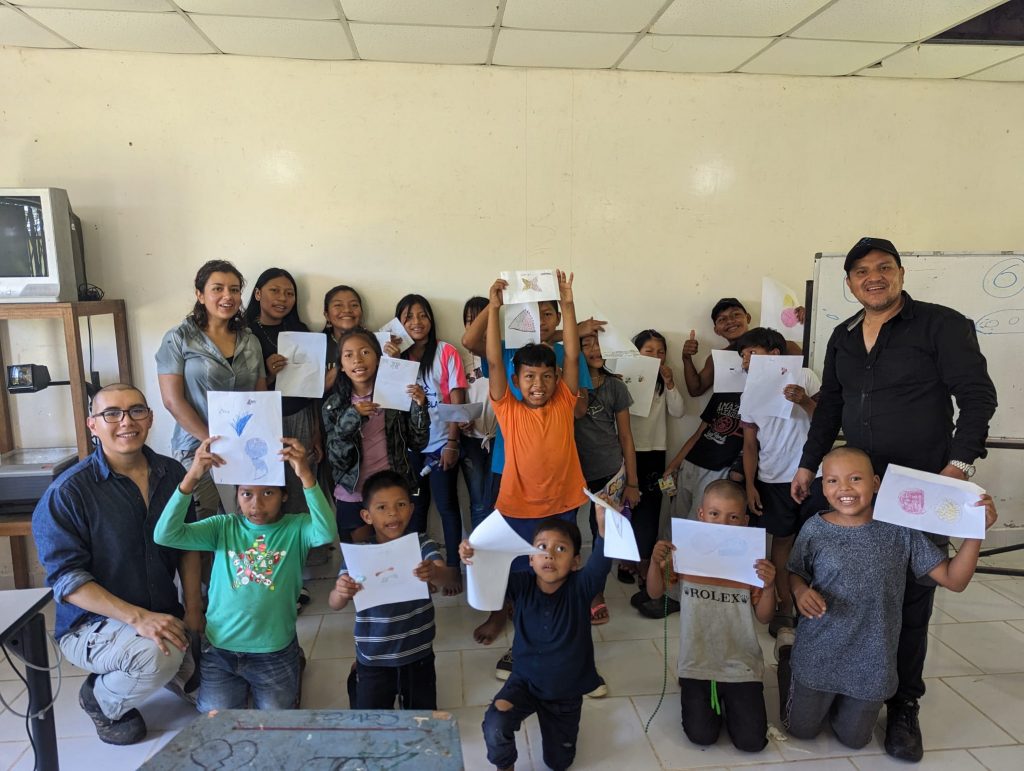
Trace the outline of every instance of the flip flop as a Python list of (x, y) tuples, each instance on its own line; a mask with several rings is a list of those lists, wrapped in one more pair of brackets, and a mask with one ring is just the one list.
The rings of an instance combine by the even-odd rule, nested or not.
[[(592, 606), (590, 612), (592, 625), (602, 625), (608, 623), (610, 619), (606, 603), (599, 603), (599, 604)], [(599, 615), (603, 612), (603, 616)]]

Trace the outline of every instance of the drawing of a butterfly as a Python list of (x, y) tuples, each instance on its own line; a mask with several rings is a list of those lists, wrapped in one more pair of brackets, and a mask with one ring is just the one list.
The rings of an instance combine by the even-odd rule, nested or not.
[(527, 278), (529, 277), (521, 277), (523, 284), (522, 290), (530, 290), (538, 292), (542, 291), (539, 281), (537, 277)]

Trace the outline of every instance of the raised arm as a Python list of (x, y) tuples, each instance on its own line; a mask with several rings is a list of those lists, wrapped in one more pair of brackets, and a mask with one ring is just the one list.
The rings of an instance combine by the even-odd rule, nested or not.
[(479, 313), (466, 329), (461, 340), (463, 347), (475, 355), (484, 357), (486, 354), (486, 340), (489, 315), (485, 312)]
[[(489, 371), (489, 393), (492, 400), (497, 401), (501, 399), (507, 390), (507, 374), (505, 369), (503, 348), (501, 339), (500, 318), (500, 309), (503, 303), (503, 291), (507, 286), (507, 282), (502, 279), (497, 279), (490, 288), (489, 297), (490, 301), (486, 313), (486, 355)], [(482, 312), (478, 317), (485, 316)]]
[(682, 354), (684, 380), (689, 394), (693, 397), (698, 397), (711, 388), (714, 378), (713, 361), (710, 355), (706, 359), (703, 369), (698, 372), (692, 358), (697, 354), (699, 346), (694, 329), (691, 328), (689, 338), (683, 343)]
[[(964, 539), (956, 555), (951, 559), (944, 560), (927, 574), (940, 585), (955, 592), (962, 592), (969, 583), (975, 572), (982, 541), (978, 539)], [(997, 518), (997, 514), (992, 497), (985, 493), (975, 505), (984, 505), (986, 510), (986, 530), (994, 524)]]
[(572, 287), (574, 273), (567, 274), (557, 269), (556, 274), (558, 278), (563, 326), (563, 340), (564, 352), (562, 378), (572, 394), (577, 394), (579, 387), (579, 373), (580, 341), (576, 318)]

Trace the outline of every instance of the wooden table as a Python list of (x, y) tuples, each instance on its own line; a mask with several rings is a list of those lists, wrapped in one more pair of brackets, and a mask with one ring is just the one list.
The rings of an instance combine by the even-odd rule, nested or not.
[(268, 769), (301, 768), (315, 770), (354, 769), (401, 771), (460, 771), (464, 767), (457, 724), (449, 713), (411, 710), (369, 711), (351, 710), (287, 710), (281, 711), (229, 710), (199, 717), (166, 745), (141, 768), (154, 770), (263, 768)]

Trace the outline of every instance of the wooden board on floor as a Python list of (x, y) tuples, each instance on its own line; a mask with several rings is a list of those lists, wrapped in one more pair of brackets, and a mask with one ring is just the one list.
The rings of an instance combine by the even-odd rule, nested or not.
[(293, 710), (279, 711), (230, 710), (199, 717), (141, 767), (147, 769), (198, 769), (285, 768), (324, 769), (388, 769), (394, 771), (453, 771), (463, 768), (461, 745), (456, 721), (449, 713), (407, 710), (375, 711), (347, 710)]

